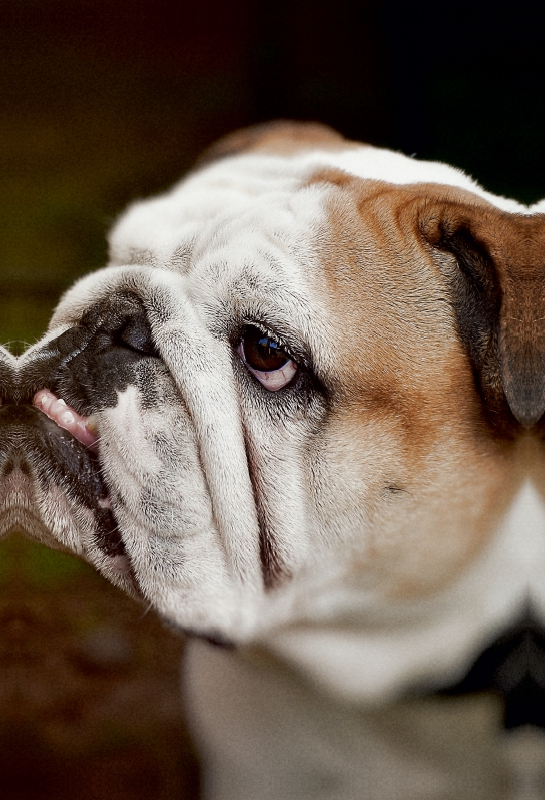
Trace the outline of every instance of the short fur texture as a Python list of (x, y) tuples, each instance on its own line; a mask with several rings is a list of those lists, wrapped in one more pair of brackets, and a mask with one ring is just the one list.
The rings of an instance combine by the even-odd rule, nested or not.
[[(346, 141), (323, 127), (283, 124), (238, 133), (211, 149), (194, 172), (165, 195), (132, 205), (111, 232), (109, 266), (77, 283), (60, 302), (46, 337), (13, 366), (3, 410), (25, 442), (9, 452), (8, 529), (18, 522), (38, 538), (79, 553), (116, 584), (151, 603), (171, 625), (202, 638), (237, 646), (234, 652), (214, 652), (201, 643), (191, 648), (186, 679), (195, 728), (205, 751), (207, 797), (217, 799), (392, 797), (356, 742), (377, 742), (383, 721), (356, 720), (359, 711), (424, 688), (430, 690), (459, 680), (488, 641), (523, 615), (529, 601), (544, 620), (545, 529), (542, 420), (545, 409), (544, 257), (545, 219), (541, 212), (489, 194), (457, 169)], [(296, 369), (294, 378), (278, 391), (269, 391), (244, 360), (245, 335), (256, 328), (281, 348)], [(31, 406), (32, 395), (45, 386), (98, 429), (97, 454), (90, 454)], [(426, 795), (408, 783), (406, 797), (448, 797), (443, 772)], [(245, 731), (237, 740), (236, 705)], [(265, 712), (271, 721), (251, 730)]]

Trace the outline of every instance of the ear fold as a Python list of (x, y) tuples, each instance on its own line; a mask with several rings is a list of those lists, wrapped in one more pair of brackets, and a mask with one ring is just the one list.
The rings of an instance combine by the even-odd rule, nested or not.
[[(515, 417), (524, 427), (529, 428), (538, 424), (545, 414), (545, 230), (541, 234), (541, 245), (539, 241), (539, 230), (537, 226), (529, 237), (525, 237), (521, 250), (524, 255), (523, 263), (519, 263), (518, 269), (513, 269), (508, 261), (504, 270), (503, 283), (504, 287), (502, 308), (500, 318), (500, 352), (502, 357), (504, 389), (507, 400)], [(545, 220), (541, 218), (541, 228), (545, 227)]]
[[(519, 424), (528, 429), (537, 424), (545, 412), (545, 219), (542, 215), (526, 216), (508, 214), (479, 203), (474, 206), (453, 202), (427, 206), (421, 216), (421, 230), (425, 239), (433, 248), (438, 263), (447, 276), (460, 338), (469, 354), (488, 420), (499, 433), (510, 435)], [(441, 258), (441, 254), (450, 254), (456, 261), (453, 269), (452, 259)]]

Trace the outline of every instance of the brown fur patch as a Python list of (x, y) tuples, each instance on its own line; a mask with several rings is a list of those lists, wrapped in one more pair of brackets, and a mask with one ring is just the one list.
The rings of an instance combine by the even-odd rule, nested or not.
[(262, 124), (238, 130), (221, 139), (206, 150), (197, 161), (197, 168), (219, 159), (244, 153), (259, 152), (282, 155), (291, 155), (297, 152), (313, 149), (341, 150), (354, 145), (332, 129), (322, 124), (310, 122), (305, 123), (289, 122), (281, 120)]
[[(391, 279), (396, 290), (389, 298), (391, 304), (398, 305), (417, 293), (422, 302), (432, 302), (436, 314), (445, 298), (454, 312), (458, 335), (470, 359), (482, 403), (482, 412), (496, 432), (503, 436), (515, 435), (520, 425), (529, 428), (535, 426), (545, 413), (545, 215), (518, 215), (499, 210), (483, 199), (457, 188), (428, 184), (401, 187), (374, 181), (364, 181), (335, 170), (320, 170), (310, 181), (328, 183), (332, 189), (329, 206), (332, 252), (323, 255), (326, 266), (342, 260), (346, 271), (349, 262), (355, 286), (366, 280), (365, 258), (372, 248), (376, 264), (384, 263), (382, 272), (374, 277), (377, 286), (394, 270)], [(424, 284), (414, 270), (420, 274), (427, 264), (431, 274)], [(410, 267), (404, 273), (399, 273), (398, 264)], [(432, 299), (429, 290), (435, 285), (436, 296)], [(345, 278), (339, 290), (346, 293)]]
[[(513, 469), (519, 437), (527, 424), (519, 409), (533, 425), (542, 412), (539, 402), (544, 381), (543, 358), (545, 353), (543, 293), (545, 241), (543, 218), (506, 213), (466, 191), (437, 185), (394, 186), (322, 170), (312, 180), (328, 184), (324, 202), (329, 224), (316, 241), (325, 276), (323, 303), (330, 311), (332, 354), (324, 380), (332, 398), (326, 436), (333, 449), (316, 457), (334, 464), (336, 451), (343, 454), (338, 463), (339, 483), (353, 486), (347, 494), (359, 503), (356, 475), (360, 475), (375, 536), (360, 567), (368, 570), (372, 561), (381, 582), (390, 576), (393, 595), (400, 596), (435, 590), (468, 564), (486, 541), (519, 483)], [(385, 501), (386, 486), (398, 486), (405, 491)]]

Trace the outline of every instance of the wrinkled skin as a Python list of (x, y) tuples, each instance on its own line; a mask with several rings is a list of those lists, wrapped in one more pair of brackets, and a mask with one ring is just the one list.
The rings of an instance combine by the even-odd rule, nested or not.
[[(267, 163), (261, 187), (223, 198), (225, 181), (215, 165), (204, 169), (171, 195), (150, 203), (150, 243), (141, 217), (146, 204), (136, 207), (113, 233), (111, 266), (79, 282), (62, 300), (45, 338), (19, 359), (0, 352), (1, 436), (0, 534), (19, 529), (45, 543), (77, 553), (124, 590), (151, 603), (177, 628), (220, 643), (245, 645), (257, 641), (335, 685), (336, 663), (329, 670), (299, 649), (301, 634), (314, 636), (313, 653), (325, 652), (357, 638), (354, 676), (335, 688), (346, 698), (386, 697), (415, 685), (445, 686), (460, 681), (487, 642), (513, 626), (531, 639), (533, 656), (521, 670), (537, 685), (545, 659), (540, 639), (545, 620), (545, 536), (542, 512), (545, 416), (545, 216), (534, 210), (498, 208), (481, 190), (431, 183), (429, 177), (403, 188), (356, 175), (352, 180), (295, 173), (280, 158), (289, 185), (278, 187)], [(379, 630), (384, 662), (398, 664), (392, 673), (370, 664), (366, 647)], [(155, 203), (175, 210), (172, 230), (153, 229)], [(409, 620), (416, 633), (401, 659), (396, 642)], [(492, 598), (481, 616), (473, 611), (484, 597)], [(249, 164), (241, 160), (242, 185)], [(259, 360), (266, 339), (269, 355)], [(449, 625), (464, 631), (453, 638)]]

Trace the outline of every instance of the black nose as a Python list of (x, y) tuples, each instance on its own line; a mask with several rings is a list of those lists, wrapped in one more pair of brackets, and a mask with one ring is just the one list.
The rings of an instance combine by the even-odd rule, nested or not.
[(118, 403), (118, 393), (133, 381), (138, 369), (146, 369), (145, 362), (158, 361), (152, 342), (149, 322), (142, 301), (131, 293), (118, 293), (94, 305), (79, 322), (17, 364), (0, 350), (0, 476), (16, 474), (19, 488), (10, 492), (3, 502), (16, 514), (23, 486), (30, 482), (46, 491), (53, 485), (58, 486), (67, 497), (67, 501), (85, 510), (93, 518), (96, 544), (107, 556), (122, 555), (124, 549), (111, 506), (109, 489), (104, 479), (98, 454), (81, 439), (75, 437), (33, 404), (34, 395), (44, 389), (81, 415), (86, 417)]
[(467, 674), (460, 682), (440, 692), (440, 694), (453, 695), (490, 691), (501, 696), (504, 706), (504, 725), (508, 729), (526, 725), (531, 725), (545, 728), (545, 627), (537, 622), (532, 613), (528, 612), (523, 618), (488, 646), (475, 662)]
[(114, 406), (117, 402), (119, 392), (124, 390), (133, 380), (135, 367), (145, 360), (158, 357), (152, 339), (151, 328), (145, 308), (140, 298), (128, 292), (115, 294), (99, 302), (86, 313), (78, 324), (66, 330), (56, 339), (44, 346), (40, 352), (23, 364), (18, 376), (19, 395), (22, 403), (31, 403), (35, 393), (44, 388), (48, 389), (82, 414), (88, 416), (104, 408)]

